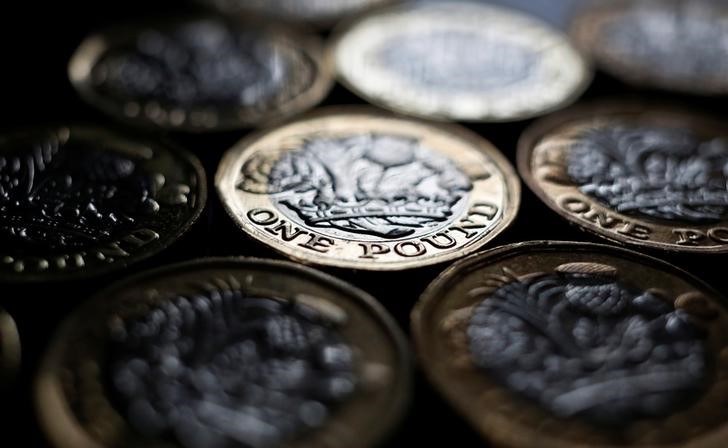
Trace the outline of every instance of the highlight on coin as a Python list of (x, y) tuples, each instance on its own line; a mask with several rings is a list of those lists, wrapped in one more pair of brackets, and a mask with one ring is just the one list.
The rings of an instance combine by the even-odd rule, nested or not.
[(643, 0), (639, 1), (618, 0), (606, 2), (590, 2), (572, 22), (571, 34), (577, 46), (594, 59), (599, 68), (622, 80), (642, 87), (657, 88), (702, 95), (728, 95), (728, 47), (722, 43), (728, 38), (728, 3), (723, 0)]
[(121, 269), (161, 251), (173, 243), (189, 229), (201, 213), (206, 201), (206, 177), (200, 162), (192, 154), (159, 142), (123, 135), (100, 127), (84, 126), (48, 126), (16, 131), (0, 136), (0, 280), (6, 282), (39, 282), (77, 279)]
[(176, 18), (116, 27), (88, 37), (77, 50), (69, 64), (70, 79), (82, 98), (113, 117), (136, 125), (197, 132), (253, 127), (301, 112), (319, 103), (331, 87), (333, 75), (322, 60), (322, 44), (317, 36), (265, 21), (253, 20), (233, 21), (211, 15), (189, 15)]
[(728, 436), (728, 314), (723, 297), (694, 277), (660, 260), (616, 247), (581, 243), (544, 241), (515, 244), (474, 255), (451, 266), (427, 288), (412, 314), (412, 331), (421, 363), (431, 381), (469, 422), (494, 445), (522, 448), (657, 446), (723, 447)]
[(247, 235), (292, 258), (303, 262), (365, 270), (399, 270), (416, 268), (457, 258), (476, 250), (505, 230), (515, 218), (520, 202), (520, 182), (508, 161), (492, 144), (475, 134), (455, 125), (441, 125), (389, 115), (370, 108), (345, 107), (324, 109), (282, 126), (245, 138), (227, 152), (219, 166), (215, 183), (222, 202), (231, 217)]
[(723, 121), (700, 113), (666, 104), (630, 101), (626, 102), (604, 102), (573, 108), (537, 122), (522, 135), (519, 145), (519, 169), (526, 183), (548, 206), (575, 224), (608, 239), (637, 246), (684, 252), (723, 253), (728, 251), (728, 137)]
[(373, 447), (384, 439), (402, 416), (409, 398), (411, 369), (404, 336), (389, 315), (370, 295), (326, 274), (288, 262), (230, 258), (197, 260), (151, 271), (113, 285), (73, 313), (60, 328), (46, 354), (36, 382), (37, 410), (46, 433), (57, 448), (166, 446), (183, 448), (238, 447)]
[(331, 53), (340, 81), (351, 90), (373, 104), (402, 113), (431, 119), (479, 122), (498, 122), (523, 120), (564, 107), (577, 99), (589, 85), (593, 75), (591, 67), (564, 34), (537, 18), (514, 10), (481, 3), (455, 1), (428, 3), (409, 3), (375, 11), (339, 29), (332, 45)]

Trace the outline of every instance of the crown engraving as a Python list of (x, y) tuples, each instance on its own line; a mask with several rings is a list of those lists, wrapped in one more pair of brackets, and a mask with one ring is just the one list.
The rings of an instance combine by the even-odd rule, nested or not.
[(645, 215), (649, 217), (668, 220), (677, 220), (700, 223), (720, 220), (728, 214), (728, 142), (724, 139), (702, 140), (688, 131), (656, 127), (630, 127), (621, 125), (604, 129), (596, 129), (588, 132), (573, 146), (567, 160), (567, 171), (573, 182), (579, 184), (582, 192), (607, 204), (621, 213)]
[(268, 191), (280, 207), (291, 211), (308, 226), (335, 229), (349, 233), (366, 234), (383, 238), (398, 238), (408, 236), (420, 229), (428, 229), (453, 219), (453, 209), (473, 187), (470, 179), (450, 160), (421, 145), (417, 140), (387, 135), (365, 134), (341, 138), (321, 138), (304, 141), (299, 148), (283, 153), (275, 164), (254, 163), (244, 166), (243, 180), (239, 187), (258, 192), (260, 184), (245, 179), (261, 178), (260, 174), (245, 173), (246, 169), (271, 167), (266, 177)]

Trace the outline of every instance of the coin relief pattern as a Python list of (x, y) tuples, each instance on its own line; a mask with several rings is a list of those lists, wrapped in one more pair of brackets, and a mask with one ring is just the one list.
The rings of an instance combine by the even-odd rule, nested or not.
[(347, 315), (342, 310), (335, 320), (306, 305), (272, 297), (251, 296), (241, 290), (234, 279), (211, 278), (200, 294), (192, 296), (175, 296), (137, 316), (113, 321), (111, 328), (112, 350), (108, 366), (111, 379), (127, 419), (136, 430), (146, 437), (172, 436), (186, 448), (227, 447), (267, 447), (278, 446), (308, 430), (323, 426), (335, 405), (346, 400), (355, 390), (358, 379), (354, 353), (336, 329), (345, 323)]
[(685, 310), (675, 310), (671, 299), (655, 291), (642, 291), (621, 282), (617, 270), (611, 266), (580, 263), (558, 267), (554, 273), (531, 274), (524, 276), (491, 277), (495, 286), (490, 290), (479, 289), (472, 293), (482, 301), (475, 308), (467, 329), (473, 362), (487, 371), (510, 389), (533, 400), (560, 417), (580, 416), (599, 424), (626, 425), (636, 418), (665, 416), (673, 413), (702, 390), (708, 377), (709, 357), (703, 342), (705, 332)]

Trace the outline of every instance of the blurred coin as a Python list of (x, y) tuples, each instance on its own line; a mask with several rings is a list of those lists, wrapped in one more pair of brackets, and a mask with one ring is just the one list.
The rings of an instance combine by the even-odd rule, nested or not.
[(396, 270), (420, 267), (460, 257), (479, 248), (503, 231), (515, 217), (520, 202), (520, 186), (517, 176), (505, 158), (489, 142), (457, 126), (440, 126), (381, 114), (368, 108), (341, 108), (326, 110), (278, 128), (242, 140), (223, 157), (216, 178), (217, 190), (229, 214), (247, 234), (290, 257), (304, 262), (368, 270)]
[(386, 312), (371, 296), (328, 275), (292, 263), (247, 259), (209, 259), (174, 265), (125, 280), (100, 293), (66, 320), (54, 338), (42, 364), (36, 385), (37, 407), (42, 425), (57, 448), (112, 447), (182, 447), (186, 448), (235, 447), (368, 447), (381, 440), (401, 417), (409, 394), (410, 368), (404, 337)]
[(203, 209), (206, 197), (205, 175), (199, 161), (191, 154), (171, 149), (164, 145), (125, 137), (99, 128), (85, 127), (49, 127), (18, 132), (0, 137), (0, 280), (15, 282), (64, 280), (99, 274), (118, 269), (157, 253), (172, 243), (191, 226)]
[(591, 55), (601, 69), (627, 82), (643, 86), (674, 90), (687, 93), (702, 94), (728, 94), (728, 46), (724, 43), (728, 38), (728, 6), (725, 2), (698, 0), (658, 0), (596, 2), (577, 16), (572, 25), (572, 34), (578, 46)]
[(675, 251), (706, 252), (728, 252), (728, 135), (723, 122), (685, 111), (664, 106), (614, 103), (573, 109), (546, 119), (527, 130), (519, 144), (519, 170), (531, 188), (549, 207), (586, 230), (618, 242)]
[(395, 0), (197, 0), (199, 2), (213, 6), (221, 12), (227, 14), (247, 15), (256, 14), (291, 22), (304, 22), (322, 25), (331, 25), (344, 18), (362, 12), (367, 9), (388, 3), (392, 3)]
[(73, 56), (69, 68), (71, 81), (84, 99), (113, 116), (137, 124), (190, 131), (222, 130), (253, 126), (300, 112), (318, 103), (327, 93), (332, 81), (330, 71), (322, 64), (320, 43), (317, 38), (261, 22), (245, 22), (234, 25), (221, 19), (204, 16), (113, 30), (87, 38)]
[(470, 3), (409, 4), (373, 13), (357, 21), (340, 33), (332, 50), (340, 80), (359, 95), (377, 105), (411, 115), (443, 120), (479, 121), (490, 122), (521, 120), (560, 108), (572, 102), (584, 91), (591, 80), (592, 73), (586, 62), (562, 34), (539, 20), (508, 9)]
[(412, 314), (412, 330), (420, 360), (429, 378), (480, 433), (496, 446), (540, 448), (642, 446), (724, 447), (728, 434), (728, 315), (724, 300), (694, 277), (662, 261), (622, 249), (580, 243), (532, 242), (498, 248), (466, 259), (452, 266), (429, 286)]
[(0, 307), (0, 388), (8, 385), (16, 375), (20, 366), (21, 356), (21, 350), (20, 341), (16, 325), (12, 317), (2, 309)]

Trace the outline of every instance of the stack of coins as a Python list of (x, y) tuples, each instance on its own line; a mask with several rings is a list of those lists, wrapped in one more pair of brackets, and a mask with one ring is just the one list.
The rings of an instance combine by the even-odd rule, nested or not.
[(130, 2), (85, 6), (92, 20), (81, 19), (71, 6), (51, 22), (58, 35), (44, 43), (40, 86), (47, 108), (19, 106), (34, 82), (22, 78), (10, 93), (0, 146), (0, 404), (8, 429), (7, 446), (233, 448), (454, 446), (553, 447), (676, 446), (723, 448), (728, 442), (728, 294), (721, 262), (728, 251), (728, 134), (720, 114), (728, 88), (728, 3), (705, 0), (632, 0), (598, 1), (194, 0), (187, 4)]

